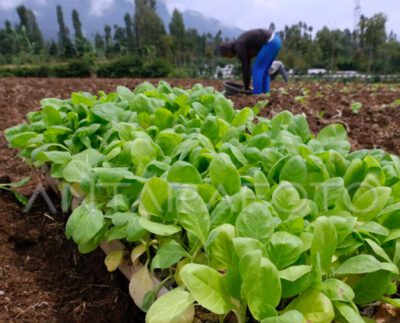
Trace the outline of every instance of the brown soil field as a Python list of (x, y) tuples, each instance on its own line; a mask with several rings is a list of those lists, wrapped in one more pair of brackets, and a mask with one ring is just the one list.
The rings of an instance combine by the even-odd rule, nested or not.
[[(11, 194), (1, 191), (0, 199), (0, 322), (142, 322), (144, 316), (134, 305), (129, 295), (126, 280), (120, 273), (108, 273), (103, 263), (105, 257), (100, 249), (88, 255), (80, 255), (73, 242), (65, 240), (64, 229), (67, 215), (60, 213), (52, 214), (40, 198), (26, 214)], [(260, 101), (265, 101), (261, 110), (262, 115), (271, 116), (282, 110), (306, 114), (312, 130), (317, 131), (328, 124), (340, 122), (346, 126), (354, 149), (365, 148), (382, 148), (400, 156), (400, 85), (379, 85), (324, 83), (275, 83), (270, 97), (238, 96), (231, 97), (237, 108), (254, 105)], [(7, 128), (23, 121), (27, 112), (38, 109), (40, 99), (47, 97), (67, 98), (74, 91), (85, 91), (95, 93), (99, 90), (107, 92), (114, 91), (118, 84), (132, 88), (145, 80), (133, 79), (72, 79), (0, 78), (0, 178), (2, 182), (14, 181), (30, 176), (31, 182), (20, 190), (28, 197), (38, 184), (49, 187), (39, 171), (27, 165), (16, 156), (16, 151), (8, 148), (2, 132)], [(223, 90), (223, 85), (220, 81), (167, 79), (172, 85), (187, 88), (198, 82)], [(391, 314), (383, 308), (368, 308), (369, 315), (390, 321)], [(363, 106), (357, 115), (351, 111), (351, 104), (359, 101)], [(159, 80), (148, 80), (156, 85)]]

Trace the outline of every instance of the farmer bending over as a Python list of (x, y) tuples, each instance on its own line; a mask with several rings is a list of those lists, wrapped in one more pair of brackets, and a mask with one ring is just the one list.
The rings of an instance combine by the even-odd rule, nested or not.
[(256, 57), (252, 72), (253, 78), (253, 94), (270, 93), (270, 79), (269, 70), (281, 47), (281, 40), (278, 34), (266, 29), (255, 29), (246, 32), (241, 35), (234, 41), (225, 42), (219, 45), (219, 50), (222, 56), (230, 58), (237, 56), (241, 62), (242, 68), (243, 81), (245, 89), (249, 91), (250, 83), (251, 61), (253, 57)]

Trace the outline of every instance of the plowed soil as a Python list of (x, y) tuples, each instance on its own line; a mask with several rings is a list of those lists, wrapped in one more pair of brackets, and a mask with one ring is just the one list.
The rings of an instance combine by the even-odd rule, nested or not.
[[(143, 315), (133, 304), (129, 296), (125, 278), (117, 272), (109, 274), (103, 264), (104, 256), (100, 250), (87, 255), (80, 255), (73, 243), (65, 239), (64, 228), (67, 217), (60, 212), (54, 215), (40, 197), (29, 212), (25, 212), (11, 194), (1, 191), (0, 199), (0, 322), (143, 322)], [(271, 116), (282, 110), (287, 109), (295, 113), (305, 113), (314, 132), (328, 124), (339, 122), (346, 126), (354, 149), (365, 148), (381, 148), (400, 155), (400, 103), (394, 104), (400, 97), (400, 85), (331, 84), (311, 83), (292, 83), (288, 85), (275, 83), (270, 97), (235, 96), (231, 97), (237, 108), (252, 106), (260, 101), (265, 101), (261, 113), (267, 116)], [(23, 121), (27, 112), (38, 109), (40, 99), (47, 97), (68, 98), (71, 92), (80, 90), (95, 93), (99, 90), (114, 91), (117, 84), (132, 88), (143, 81), (135, 79), (34, 79), (0, 78), (0, 180), (4, 182), (15, 181), (28, 176), (32, 177), (30, 183), (20, 191), (29, 197), (37, 185), (42, 184), (46, 190), (48, 185), (39, 171), (28, 166), (16, 156), (16, 151), (8, 148), (3, 135), (3, 130)], [(388, 321), (396, 321), (386, 309), (371, 308), (369, 314)], [(190, 87), (200, 80), (167, 80), (174, 86)], [(215, 81), (200, 81), (204, 84), (223, 90), (222, 83)], [(358, 114), (351, 112), (351, 106), (355, 101), (363, 104)], [(58, 208), (57, 198), (47, 190)], [(159, 80), (149, 80), (155, 84)]]

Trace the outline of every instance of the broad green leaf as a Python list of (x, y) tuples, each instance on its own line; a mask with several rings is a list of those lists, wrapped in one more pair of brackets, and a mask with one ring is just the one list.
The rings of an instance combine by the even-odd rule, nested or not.
[(369, 273), (381, 270), (382, 266), (380, 262), (374, 257), (370, 255), (362, 254), (364, 255), (360, 255), (354, 256), (348, 259), (341, 264), (337, 269), (335, 273), (338, 275), (359, 274)]
[(295, 115), (291, 121), (288, 127), (288, 130), (301, 138), (303, 142), (307, 142), (307, 141), (310, 137), (310, 131), (309, 126), (307, 122), (306, 116), (303, 114), (299, 114), (301, 115)]
[(78, 160), (89, 165), (93, 167), (97, 165), (101, 162), (104, 157), (100, 152), (95, 149), (87, 149), (83, 151), (72, 156), (73, 161), (74, 160)]
[(118, 94), (121, 99), (129, 101), (130, 100), (134, 98), (134, 93), (126, 87), (122, 86), (117, 86), (116, 90)]
[(111, 185), (115, 183), (119, 183), (127, 179), (138, 179), (138, 177), (136, 176), (130, 171), (126, 168), (116, 167), (110, 168), (102, 167), (100, 168), (94, 168), (93, 171), (98, 177), (101, 182), (106, 185)]
[(300, 186), (304, 186), (307, 180), (307, 168), (306, 163), (301, 156), (294, 156), (287, 160), (283, 166), (281, 170), (279, 178), (281, 182), (286, 181), (299, 184)]
[(217, 205), (211, 214), (212, 224), (213, 227), (224, 224), (224, 223), (235, 224), (238, 216), (243, 209), (248, 205), (252, 203), (256, 200), (254, 193), (252, 190), (246, 187), (242, 187), (241, 191), (232, 196), (225, 196)]
[(217, 96), (215, 99), (214, 106), (215, 113), (226, 121), (231, 122), (232, 120), (235, 116), (235, 110), (234, 110), (232, 101), (225, 98), (225, 97), (221, 96)]
[(142, 174), (146, 166), (157, 157), (157, 153), (155, 149), (149, 140), (139, 138), (129, 143), (129, 148), (133, 164), (137, 167), (137, 171), (138, 175)]
[(161, 236), (169, 236), (181, 231), (181, 228), (177, 226), (173, 225), (164, 224), (150, 221), (146, 218), (140, 217), (139, 222), (140, 226), (150, 232)]
[(308, 265), (299, 265), (297, 266), (291, 266), (283, 270), (279, 271), (279, 274), (280, 278), (289, 281), (295, 281), (312, 271), (312, 267)]
[(314, 200), (318, 207), (321, 212), (326, 211), (331, 208), (337, 205), (336, 203), (339, 199), (343, 199), (344, 189), (344, 183), (342, 178), (332, 178), (320, 184), (318, 184), (315, 191)]
[(334, 305), (335, 309), (339, 312), (342, 317), (345, 318), (348, 323), (365, 323), (364, 319), (360, 316), (360, 314), (356, 311), (354, 306), (351, 306), (345, 303), (339, 302), (335, 302)]
[(255, 193), (257, 198), (263, 200), (268, 198), (270, 191), (270, 185), (267, 178), (261, 170), (257, 169), (251, 172), (251, 174), (254, 180), (254, 187)]
[(160, 132), (156, 140), (156, 144), (161, 148), (165, 155), (171, 155), (177, 146), (182, 142), (182, 138), (181, 135), (169, 130), (165, 130), (161, 132)]
[(290, 214), (295, 212), (299, 212), (301, 208), (300, 202), (300, 198), (299, 194), (295, 188), (291, 183), (287, 182), (281, 182), (275, 190), (272, 196), (271, 202), (273, 206), (281, 218), (286, 218)]
[(321, 159), (324, 163), (329, 173), (332, 177), (343, 177), (346, 171), (347, 167), (349, 163), (342, 154), (339, 153), (333, 150), (329, 150), (331, 151), (324, 152), (320, 154), (319, 155)]
[(112, 209), (116, 211), (123, 212), (129, 211), (130, 207), (128, 197), (122, 194), (117, 194), (112, 197), (112, 199), (107, 203), (107, 207)]
[(192, 323), (194, 316), (194, 306), (193, 304), (194, 300), (190, 294), (182, 289), (177, 288), (170, 291), (162, 296), (157, 300), (153, 303), (146, 315), (146, 323)]
[(334, 225), (330, 219), (324, 216), (317, 219), (314, 223), (314, 234), (311, 249), (311, 255), (314, 262), (318, 254), (320, 261), (322, 270), (326, 273), (331, 273), (331, 266), (332, 258), (336, 248), (337, 244), (337, 235), (336, 230)]
[(172, 112), (167, 109), (163, 108), (159, 108), (155, 110), (153, 124), (160, 129), (164, 129), (173, 127), (174, 119)]
[(322, 143), (325, 150), (333, 149), (343, 154), (349, 153), (350, 149), (350, 144), (348, 141), (347, 134), (345, 128), (340, 124), (334, 124), (327, 126), (320, 131), (317, 136), (317, 140)]
[(283, 127), (284, 126), (286, 126), (290, 124), (293, 118), (293, 116), (291, 112), (287, 111), (281, 111), (272, 118), (270, 122), (271, 128), (271, 132), (273, 137), (276, 137)]
[(368, 221), (370, 222), (366, 222), (357, 227), (357, 231), (358, 231), (361, 233), (369, 233), (378, 235), (383, 236), (388, 236), (389, 234), (389, 230), (385, 227), (378, 223), (373, 221)]
[(355, 200), (359, 198), (362, 194), (374, 188), (381, 186), (380, 179), (379, 181), (379, 176), (375, 173), (368, 173), (362, 182), (360, 186), (355, 193), (353, 197), (353, 200)]
[(248, 108), (244, 108), (239, 111), (231, 122), (233, 126), (237, 126), (246, 125), (248, 121), (249, 121), (254, 117), (254, 113), (252, 109)]
[(61, 151), (47, 151), (43, 152), (40, 152), (40, 153), (36, 155), (36, 160), (45, 162), (49, 161), (58, 164), (67, 164), (71, 159), (72, 158), (70, 153), (69, 152)]
[(322, 293), (316, 290), (312, 289), (308, 289), (295, 299), (286, 307), (284, 311), (285, 313), (291, 310), (296, 310), (303, 314), (304, 318), (306, 322), (318, 323), (322, 323), (331, 322), (334, 318), (334, 311), (333, 306), (330, 300)]
[(200, 175), (197, 169), (190, 164), (186, 162), (182, 161), (178, 161), (172, 165), (168, 172), (167, 178), (168, 182), (178, 183), (197, 184), (201, 184), (202, 180)]
[(377, 217), (379, 213), (383, 210), (389, 199), (391, 194), (391, 189), (387, 187), (376, 187), (378, 188), (373, 188), (358, 196), (353, 202), (353, 214), (358, 217), (360, 221), (366, 221), (371, 220)]
[(63, 176), (67, 182), (75, 182), (79, 183), (84, 179), (89, 176), (90, 176), (91, 170), (91, 169), (90, 165), (82, 161), (78, 160), (71, 160), (65, 167), (63, 170)]
[(218, 270), (225, 270), (229, 268), (233, 261), (234, 248), (233, 245), (233, 239), (235, 236), (235, 227), (229, 224), (225, 224), (218, 227), (211, 231), (205, 245), (205, 249), (211, 261), (211, 266)]
[(243, 281), (241, 289), (241, 294), (247, 301), (251, 313), (257, 320), (261, 320), (269, 316), (274, 312), (274, 308), (278, 305), (281, 297), (281, 285), (278, 271), (272, 262), (266, 258), (261, 257), (261, 251), (255, 251), (245, 254), (240, 260), (240, 273)]
[(43, 120), (47, 126), (55, 125), (63, 123), (62, 122), (62, 115), (54, 105), (45, 105), (42, 110), (43, 116)]
[(104, 221), (103, 213), (91, 205), (82, 204), (73, 211), (67, 222), (66, 227), (66, 235), (68, 239), (72, 238), (78, 245), (84, 245), (96, 236), (100, 231), (103, 227)]
[(298, 311), (294, 310), (292, 310), (285, 313), (284, 313), (278, 317), (272, 317), (266, 318), (261, 321), (261, 323), (302, 323), (304, 322), (304, 318), (302, 314)]
[(31, 140), (37, 137), (39, 135), (35, 132), (31, 131), (27, 131), (22, 133), (21, 133), (11, 136), (9, 140), (10, 144), (11, 147), (16, 148), (25, 148), (25, 146), (27, 146)]
[(151, 263), (151, 270), (158, 269), (165, 269), (170, 267), (177, 263), (182, 257), (187, 256), (187, 254), (185, 250), (179, 243), (174, 240), (170, 240), (161, 246), (161, 247), (157, 252)]
[(338, 245), (348, 237), (352, 232), (356, 224), (358, 218), (350, 216), (350, 214), (344, 211), (345, 212), (336, 212), (332, 214), (337, 214), (339, 215), (335, 215), (329, 216), (330, 221), (332, 222), (335, 227), (337, 234), (337, 241)]
[(352, 188), (353, 192), (356, 187), (354, 187), (354, 183), (361, 183), (363, 180), (365, 176), (365, 166), (362, 160), (358, 158), (352, 160), (351, 164), (348, 167), (343, 177), (346, 189), (347, 188)]
[(226, 143), (221, 146), (220, 151), (228, 155), (232, 161), (238, 168), (244, 166), (248, 164), (247, 160), (243, 154), (240, 148), (228, 143)]
[(176, 199), (176, 203), (177, 215), (179, 223), (189, 232), (196, 236), (201, 242), (204, 245), (208, 236), (209, 231), (210, 227), (210, 218), (207, 207), (205, 203), (200, 196), (194, 189), (190, 188), (183, 188), (178, 190)]
[(218, 154), (220, 155), (215, 155), (211, 162), (209, 167), (210, 177), (213, 185), (223, 194), (232, 195), (240, 191), (240, 187), (241, 185), (240, 180), (240, 176), (236, 168), (231, 161), (228, 155), (224, 154)]
[(374, 241), (370, 239), (365, 239), (365, 241), (375, 254), (379, 257), (388, 262), (392, 262), (390, 258), (381, 246), (380, 246)]
[(301, 239), (296, 236), (283, 231), (273, 233), (269, 246), (268, 244), (268, 253), (270, 260), (274, 263), (276, 267), (280, 270), (294, 263), (299, 257), (302, 252), (303, 248), (303, 243)]
[(170, 190), (167, 182), (162, 179), (158, 178), (150, 178), (146, 183), (143, 188), (140, 201), (139, 208), (139, 213), (143, 216), (154, 215), (160, 217), (165, 216), (168, 206), (168, 201), (171, 196), (169, 196)]
[(210, 115), (205, 119), (200, 129), (201, 133), (206, 136), (211, 140), (214, 142), (216, 142), (219, 140), (220, 128), (218, 124), (217, 119), (216, 117)]
[(386, 292), (391, 281), (392, 274), (389, 271), (379, 270), (367, 274), (360, 279), (353, 288), (356, 296), (354, 302), (361, 305), (368, 304), (376, 300), (381, 298)]
[(135, 214), (128, 220), (128, 224), (126, 230), (126, 235), (127, 241), (132, 242), (138, 241), (148, 234), (149, 230), (144, 229), (140, 224), (140, 221), (141, 217), (136, 214)]
[[(271, 148), (266, 148), (261, 151), (261, 162), (263, 166), (265, 171), (267, 172), (280, 160), (285, 156), (276, 150)], [(257, 151), (259, 152), (258, 148)]]
[(245, 237), (257, 239), (263, 244), (266, 245), (269, 241), (271, 237), (275, 227), (275, 223), (267, 205), (263, 203), (257, 202), (249, 205), (241, 211), (236, 221), (236, 232), (239, 237)]
[(233, 245), (236, 252), (239, 258), (243, 256), (247, 253), (253, 251), (258, 250), (262, 251), (262, 255), (265, 256), (267, 255), (266, 248), (259, 240), (253, 238), (237, 237), (232, 239)]
[(180, 274), (183, 281), (186, 287), (190, 292), (193, 297), (200, 305), (214, 313), (222, 315), (227, 313), (232, 309), (232, 305), (229, 299), (229, 296), (224, 289), (223, 276), (213, 269), (204, 265), (196, 264), (187, 264), (181, 269)]
[(134, 91), (133, 92), (134, 94), (138, 94), (147, 92), (151, 92), (155, 91), (155, 87), (150, 83), (146, 81), (147, 82), (144, 82), (135, 87)]
[(391, 230), (390, 234), (387, 237), (384, 241), (385, 243), (390, 241), (399, 239), (400, 237), (400, 228), (398, 229)]
[(396, 265), (391, 262), (383, 262), (382, 264), (381, 262), (382, 269), (390, 272), (396, 275), (400, 274), (399, 273), (399, 269)]
[(322, 290), (321, 290), (331, 301), (335, 301), (350, 302), (354, 299), (355, 295), (352, 289), (352, 288), (342, 281), (337, 279), (326, 279), (322, 284)]

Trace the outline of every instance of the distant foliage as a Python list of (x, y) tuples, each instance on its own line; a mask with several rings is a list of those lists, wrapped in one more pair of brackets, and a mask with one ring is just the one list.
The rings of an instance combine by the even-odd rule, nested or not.
[[(132, 65), (136, 66), (136, 60), (140, 60), (143, 66), (160, 66), (159, 61), (163, 61), (162, 67), (168, 66), (179, 69), (179, 74), (183, 75), (210, 77), (214, 74), (215, 68), (218, 64), (226, 65), (228, 61), (218, 56), (216, 52), (217, 45), (226, 40), (220, 31), (215, 34), (200, 34), (198, 30), (186, 28), (182, 14), (177, 8), (173, 11), (170, 23), (166, 27), (156, 11), (156, 0), (135, 0), (135, 11), (123, 13), (124, 25), (99, 26), (99, 32), (94, 35), (85, 35), (81, 18), (85, 14), (74, 9), (71, 13), (65, 13), (67, 18), (72, 18), (73, 31), (68, 30), (65, 20), (62, 5), (57, 5), (56, 10), (58, 29), (58, 39), (45, 41), (33, 11), (22, 5), (17, 8), (19, 23), (13, 26), (7, 19), (0, 31), (0, 64), (34, 64), (39, 65), (45, 61), (60, 61), (88, 56), (102, 62), (106, 59), (111, 63), (101, 63), (99, 69), (102, 73), (122, 57), (122, 62), (127, 57), (135, 57)], [(287, 68), (292, 69), (299, 73), (304, 73), (310, 68), (324, 68), (331, 71), (342, 70), (353, 70), (378, 74), (389, 74), (400, 73), (400, 44), (395, 33), (386, 33), (387, 16), (379, 12), (371, 17), (361, 16), (356, 31), (324, 28), (316, 31), (304, 22), (284, 27), (280, 32), (272, 21), (269, 25), (269, 29), (279, 33), (283, 41), (283, 47), (278, 58), (284, 62)], [(115, 73), (110, 70), (105, 74), (128, 74), (137, 73), (137, 68), (130, 68), (125, 72), (121, 69)], [(161, 74), (156, 71), (147, 71), (146, 75), (164, 74), (165, 68)], [(240, 74), (240, 66), (236, 71)]]

